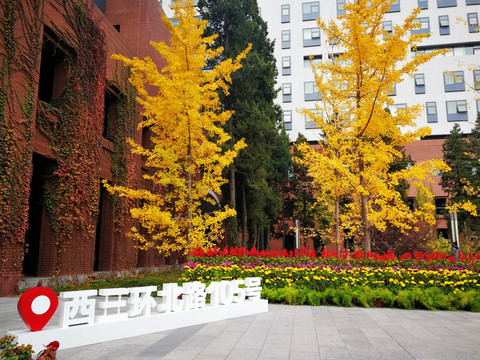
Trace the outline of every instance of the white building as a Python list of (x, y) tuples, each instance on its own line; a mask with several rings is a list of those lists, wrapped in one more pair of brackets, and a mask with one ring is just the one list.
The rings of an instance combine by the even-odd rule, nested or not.
[[(397, 0), (393, 5), (384, 22), (385, 29), (399, 23), (417, 7), (423, 8), (418, 18), (422, 26), (418, 31), (431, 33), (431, 37), (421, 44), (416, 51), (427, 51), (431, 49), (446, 48), (451, 49), (447, 55), (435, 58), (428, 63), (421, 66), (414, 78), (407, 78), (396, 86), (394, 98), (397, 106), (420, 104), (426, 106), (423, 115), (417, 122), (417, 126), (431, 126), (433, 137), (446, 136), (457, 122), (465, 133), (469, 133), (474, 125), (477, 114), (480, 109), (479, 93), (480, 85), (480, 33), (478, 29), (478, 15), (480, 8), (480, 0)], [(331, 51), (322, 32), (317, 28), (315, 20), (319, 17), (326, 21), (334, 19), (343, 12), (343, 5), (346, 0), (322, 0), (318, 1), (296, 0), (257, 0), (261, 15), (268, 25), (270, 38), (275, 40), (275, 54), (279, 74), (277, 82), (281, 89), (276, 101), (283, 108), (285, 129), (293, 142), (300, 132), (310, 140), (318, 140), (318, 132), (312, 122), (306, 120), (297, 110), (305, 108), (313, 110), (316, 97), (313, 74), (310, 67), (309, 57), (313, 55), (313, 61), (325, 61)], [(172, 0), (159, 1), (168, 17), (172, 17), (173, 13), (169, 6)], [(446, 74), (455, 72), (455, 80)]]
[[(431, 37), (420, 44), (417, 51), (441, 48), (450, 48), (449, 54), (434, 59), (419, 68), (415, 78), (407, 78), (396, 86), (395, 104), (399, 106), (418, 104), (425, 105), (425, 110), (422, 117), (418, 119), (417, 126), (431, 126), (432, 136), (447, 135), (457, 122), (466, 134), (473, 128), (480, 105), (478, 93), (474, 88), (480, 89), (480, 32), (478, 32), (478, 13), (480, 9), (480, 0), (397, 0), (393, 5), (384, 22), (385, 29), (400, 23), (415, 7), (423, 7), (418, 19), (422, 27), (416, 31), (431, 32)], [(343, 12), (344, 0), (301, 1), (297, 0), (258, 0), (261, 14), (268, 24), (270, 38), (275, 40), (275, 55), (279, 72), (277, 81), (281, 88), (277, 100), (283, 109), (285, 129), (293, 142), (300, 132), (310, 140), (318, 140), (318, 131), (314, 129), (314, 124), (306, 120), (303, 115), (298, 113), (296, 109), (313, 109), (316, 98), (313, 73), (310, 68), (308, 58), (313, 55), (315, 61), (325, 61), (331, 51), (322, 32), (317, 28), (315, 19), (319, 17), (326, 21), (333, 19)], [(455, 81), (445, 73), (455, 71)]]

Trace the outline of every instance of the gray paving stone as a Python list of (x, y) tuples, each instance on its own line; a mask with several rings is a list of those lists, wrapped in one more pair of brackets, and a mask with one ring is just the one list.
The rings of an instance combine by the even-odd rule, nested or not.
[(264, 344), (259, 354), (258, 360), (262, 359), (265, 360), (270, 359), (275, 360), (273, 359), (282, 360), (287, 360), (289, 359), (290, 347), (290, 343), (286, 343), (282, 345), (280, 344)]
[[(394, 360), (447, 359), (480, 360), (480, 313), (440, 311), (436, 312), (377, 308), (364, 309), (358, 308), (291, 306), (270, 304), (268, 313), (233, 319), (113, 341), (70, 349), (59, 349), (56, 356), (60, 360), (76, 359), (125, 360), (137, 359), (146, 360), (206, 360), (235, 359), (244, 360), (289, 359), (385, 359)], [(0, 298), (0, 337), (12, 330), (26, 329), (16, 311), (17, 298)], [(51, 319), (51, 324), (58, 324), (58, 314)]]
[(290, 351), (290, 356), (289, 360), (316, 360), (321, 359), (321, 356), (319, 352), (305, 352), (300, 351), (296, 352), (297, 351), (292, 351), (291, 353)]
[(226, 360), (257, 360), (258, 356), (259, 356), (260, 350), (239, 349), (235, 349), (227, 356)]
[(320, 347), (346, 347), (345, 343), (343, 339), (340, 335), (328, 335), (324, 336), (317, 336), (317, 341)]
[(234, 347), (236, 343), (236, 341), (229, 341), (216, 339), (216, 340), (210, 342), (200, 353), (202, 355), (216, 355), (220, 356), (220, 355), (224, 356), (224, 357), (228, 355)]
[(326, 359), (345, 360), (351, 360), (352, 358), (350, 354), (350, 353), (346, 347), (320, 347), (319, 349), (320, 351), (321, 359)]

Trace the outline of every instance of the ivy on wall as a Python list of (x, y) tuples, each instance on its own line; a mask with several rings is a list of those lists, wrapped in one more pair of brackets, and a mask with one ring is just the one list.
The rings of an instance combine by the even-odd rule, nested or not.
[[(42, 43), (40, 35), (43, 22), (43, 0), (0, 0), (0, 54), (1, 58), (0, 69), (0, 226), (0, 275), (13, 274), (21, 272), (24, 237), (28, 224), (28, 204), (32, 166), (32, 139), (35, 123), (34, 115), (35, 111), (35, 82), (37, 78)], [(21, 79), (24, 88), (13, 87), (14, 79)]]
[[(37, 100), (37, 90), (43, 41), (42, 32), (45, 22), (43, 16), (46, 0), (0, 0), (0, 220), (0, 276), (21, 276), (24, 242), (28, 224), (30, 182), (32, 175), (32, 138), (36, 128), (47, 138), (54, 157), (55, 163), (45, 184), (44, 197), (57, 251), (55, 269), (56, 276), (80, 271), (78, 262), (74, 264), (68, 260), (69, 252), (84, 249), (94, 249), (99, 208), (100, 181), (100, 159), (103, 129), (106, 61), (105, 35), (93, 18), (87, 0), (55, 0), (47, 1), (65, 18), (68, 28), (61, 28), (52, 23), (47, 24), (66, 50), (65, 61), (68, 69), (63, 92), (58, 99), (47, 102)], [(116, 127), (109, 139), (114, 144), (111, 159), (111, 168), (114, 184), (134, 187), (138, 180), (138, 162), (125, 141), (126, 137), (135, 137), (137, 109), (135, 88), (128, 82), (129, 71), (120, 66), (111, 84), (119, 90)], [(114, 225), (114, 231), (121, 234), (121, 247), (119, 253), (134, 245), (123, 236), (128, 223), (131, 199), (112, 198)], [(117, 264), (119, 268), (127, 269), (135, 266), (136, 257), (118, 254)], [(80, 255), (84, 272), (91, 271), (93, 258), (91, 253)], [(23, 87), (14, 89), (13, 83), (21, 83)]]
[[(114, 184), (124, 186), (135, 187), (138, 181), (137, 174), (138, 167), (135, 164), (135, 157), (132, 153), (129, 146), (126, 141), (127, 138), (135, 138), (137, 109), (135, 89), (129, 81), (130, 71), (124, 68), (121, 64), (117, 63), (117, 67), (113, 84), (119, 91), (119, 99), (117, 107), (118, 123), (109, 140), (113, 141), (114, 149), (111, 158), (111, 168)], [(129, 213), (134, 204), (130, 199), (117, 197), (112, 197), (114, 220), (115, 225), (113, 230), (120, 232), (124, 230), (125, 224), (130, 218)]]
[[(67, 269), (62, 257), (72, 245), (78, 242), (87, 248), (95, 242), (95, 232), (98, 212), (100, 155), (103, 121), (103, 114), (105, 83), (104, 84), (106, 59), (105, 44), (105, 35), (91, 17), (88, 7), (80, 0), (55, 0), (55, 4), (63, 11), (65, 20), (71, 29), (63, 30), (51, 24), (53, 30), (72, 50), (66, 57), (68, 72), (65, 89), (59, 99), (46, 103), (40, 103), (37, 121), (39, 130), (46, 135), (57, 162), (57, 167), (45, 188), (45, 199), (51, 225), (56, 236), (57, 258), (56, 275), (72, 273), (72, 269)], [(86, 269), (90, 264), (84, 264)]]

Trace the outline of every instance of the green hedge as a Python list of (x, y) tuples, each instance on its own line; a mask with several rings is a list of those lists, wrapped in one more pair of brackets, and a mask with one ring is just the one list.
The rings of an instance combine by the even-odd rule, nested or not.
[(417, 288), (407, 289), (401, 290), (395, 293), (388, 289), (372, 288), (359, 286), (355, 287), (328, 288), (322, 291), (298, 288), (294, 286), (279, 288), (272, 288), (264, 287), (262, 293), (262, 297), (268, 300), (272, 303), (276, 303), (294, 305), (309, 305), (313, 306), (328, 305), (347, 307), (359, 306), (360, 307), (384, 307), (408, 309), (451, 310), (463, 310), (467, 311), (480, 312), (480, 292), (475, 290), (463, 292), (447, 293), (443, 292), (440, 288), (429, 288), (425, 289)]

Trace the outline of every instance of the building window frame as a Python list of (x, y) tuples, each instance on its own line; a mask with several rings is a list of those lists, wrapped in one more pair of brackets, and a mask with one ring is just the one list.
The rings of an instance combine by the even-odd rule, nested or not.
[(414, 21), (414, 23), (420, 23), (421, 27), (416, 29), (413, 29), (411, 30), (412, 34), (429, 34), (430, 32), (430, 26), (429, 17), (417, 17)]
[(457, 0), (437, 0), (437, 8), (450, 7), (456, 7), (457, 5)]
[(447, 117), (447, 121), (451, 122), (452, 121), (468, 121), (468, 111), (466, 100), (453, 100), (451, 101), (446, 101)]
[(465, 91), (465, 87), (464, 74), (463, 70), (462, 70), (457, 71), (443, 72), (444, 80), (444, 84), (445, 92)]
[(391, 5), (390, 9), (387, 12), (387, 13), (400, 12), (400, 0), (395, 0)]
[(304, 56), (304, 68), (311, 68), (312, 65), (318, 64), (322, 62), (322, 55), (318, 54), (317, 55), (313, 55), (311, 59), (309, 58), (312, 56)]
[(480, 69), (476, 69), (474, 70), (473, 71), (473, 86), (474, 90), (479, 91), (480, 91)]
[(282, 30), (281, 34), (282, 38), (282, 49), (289, 49), (291, 45), (291, 35), (290, 30)]
[(439, 17), (438, 15), (439, 25), (439, 34), (442, 35), (448, 35), (450, 34), (449, 17), (448, 15), (440, 15)]
[(319, 98), (319, 93), (315, 81), (307, 81), (305, 82), (304, 83), (304, 101), (317, 101)]
[(306, 21), (315, 20), (320, 17), (320, 2), (318, 1), (314, 1), (312, 2), (308, 2), (302, 3), (302, 17), (303, 21)]
[(426, 102), (425, 106), (427, 117), (427, 122), (430, 123), (434, 123), (438, 122), (438, 114), (437, 109), (436, 102), (432, 101), (434, 102)]
[(282, 75), (285, 76), (291, 75), (291, 56), (283, 56), (282, 59)]
[(478, 17), (478, 13), (474, 12), (476, 13), (468, 13), (467, 16), (467, 23), (469, 31), (469, 33), (475, 33), (480, 32), (479, 25)]
[(282, 95), (283, 101), (284, 103), (293, 101), (292, 100), (292, 84), (290, 83), (283, 83), (282, 86)]
[(346, 0), (336, 0), (337, 16), (338, 18), (338, 16), (346, 14), (346, 9), (345, 11), (344, 6), (346, 2)]
[(396, 86), (396, 82), (393, 82), (392, 86), (389, 91), (388, 89), (387, 95), (390, 96), (395, 96), (397, 95)]
[(290, 110), (283, 110), (282, 119), (285, 130), (292, 130), (292, 111)]
[(282, 4), (281, 7), (281, 22), (284, 23), (289, 23), (290, 21), (290, 4)]
[(382, 26), (383, 30), (387, 33), (387, 37), (393, 34), (393, 25), (392, 20), (386, 20), (382, 22)]
[(428, 0), (418, 0), (418, 6), (421, 10), (428, 9)]
[(317, 26), (313, 28), (304, 28), (303, 31), (303, 47), (321, 46), (320, 34), (320, 30)]
[(407, 104), (405, 103), (400, 103), (396, 104), (392, 104), (387, 106), (392, 116), (396, 116), (399, 109), (405, 109), (407, 108)]
[(418, 73), (414, 75), (415, 93), (418, 94), (425, 94), (425, 78), (424, 73)]

